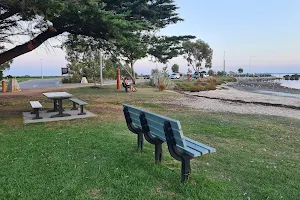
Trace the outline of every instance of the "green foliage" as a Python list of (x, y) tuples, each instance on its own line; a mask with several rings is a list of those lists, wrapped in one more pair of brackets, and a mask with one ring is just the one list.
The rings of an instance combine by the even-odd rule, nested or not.
[(178, 64), (174, 64), (171, 68), (173, 73), (178, 73), (179, 71), (179, 65)]
[(290, 80), (290, 75), (286, 75), (282, 77), (285, 79), (286, 80)]
[(241, 73), (239, 74), (243, 73), (243, 68), (239, 68), (238, 71), (238, 73)]
[(211, 68), (212, 62), (213, 51), (207, 43), (202, 40), (199, 39), (194, 42), (190, 41), (187, 41), (183, 43), (183, 47), (185, 52), (185, 56), (184, 56), (188, 63), (188, 66), (192, 66), (195, 72), (199, 72), (202, 67), (203, 63), (205, 64), (205, 68)]
[[(34, 35), (37, 36), (50, 30), (55, 33), (47, 36), (48, 38), (56, 36), (65, 32), (82, 38), (91, 46), (96, 46), (104, 50), (115, 51), (120, 50), (116, 47), (122, 46), (120, 54), (125, 55), (131, 63), (135, 60), (139, 59), (145, 56), (145, 51), (143, 51), (145, 44), (139, 42), (143, 35), (147, 35), (151, 32), (164, 28), (170, 24), (174, 24), (182, 20), (177, 13), (178, 8), (175, 4), (174, 0), (146, 1), (140, 1), (124, 0), (120, 1), (104, 0), (82, 0), (78, 1), (70, 0), (25, 0), (11, 0), (7, 1), (2, 1), (0, 5), (1, 12), (0, 17), (0, 42), (14, 42), (8, 39), (7, 35), (13, 35), (24, 34), (30, 36)], [(22, 26), (23, 22), (33, 24), (31, 30), (27, 29)], [(3, 63), (7, 61), (8, 55), (2, 58), (0, 53), (0, 61)], [(22, 52), (20, 47), (16, 46), (20, 55), (29, 51)], [(67, 42), (72, 43), (72, 40)]]
[(208, 77), (206, 78), (200, 78), (195, 81), (187, 82), (186, 80), (182, 81), (178, 81), (174, 82), (176, 83), (175, 89), (177, 90), (195, 92), (212, 90), (216, 90), (216, 87), (224, 83), (231, 82), (236, 82), (237, 80), (233, 77)]
[(227, 73), (224, 71), (218, 71), (217, 74), (219, 76), (226, 76)]
[(151, 37), (149, 39), (149, 45), (148, 54), (153, 57), (155, 62), (156, 61), (162, 63), (166, 63), (171, 59), (178, 56), (184, 54), (183, 43), (195, 38), (196, 37), (188, 35), (186, 36), (175, 36), (167, 37), (169, 36)]
[(208, 70), (208, 75), (210, 76), (214, 76), (215, 74), (216, 73), (212, 70)]
[(10, 60), (2, 64), (0, 64), (0, 71), (10, 70), (8, 69), (10, 69), (10, 66), (13, 62), (13, 60)]
[(292, 75), (290, 76), (290, 80), (299, 80), (299, 75), (297, 74)]
[[(152, 77), (150, 81), (150, 85), (154, 87), (161, 87), (169, 89), (171, 89), (175, 86), (174, 82), (169, 79), (167, 71), (167, 67), (163, 67), (165, 68), (161, 71), (160, 71), (157, 69), (152, 69), (151, 77), (152, 75)], [(161, 83), (163, 84), (162, 86), (160, 85)]]
[(3, 78), (3, 71), (0, 70), (0, 82)]

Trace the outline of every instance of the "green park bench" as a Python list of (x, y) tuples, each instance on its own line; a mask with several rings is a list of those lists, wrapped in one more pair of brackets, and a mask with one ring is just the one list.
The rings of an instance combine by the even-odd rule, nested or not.
[(141, 109), (129, 105), (123, 104), (123, 110), (128, 129), (132, 132), (138, 135), (138, 149), (142, 151), (143, 145), (143, 135), (147, 141), (155, 146), (155, 162), (160, 164), (162, 157), (162, 143), (166, 141), (168, 146), (168, 149), (172, 157), (181, 162), (181, 182), (185, 182), (188, 178), (191, 172), (190, 161), (193, 158), (198, 157), (205, 154), (216, 152), (217, 151), (213, 148), (184, 136), (182, 131), (180, 122), (176, 120), (160, 115)]

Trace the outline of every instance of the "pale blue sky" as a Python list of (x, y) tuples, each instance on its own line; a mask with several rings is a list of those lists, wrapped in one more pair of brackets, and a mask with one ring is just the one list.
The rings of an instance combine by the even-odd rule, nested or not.
[[(162, 31), (163, 34), (170, 35), (183, 35), (188, 34), (193, 35), (207, 42), (214, 49), (213, 64), (213, 70), (222, 70), (223, 66), (223, 54), (226, 50), (226, 71), (236, 71), (240, 67), (244, 68), (244, 72), (249, 72), (250, 58), (248, 57), (253, 56), (250, 72), (300, 72), (300, 0), (216, 0), (212, 1), (202, 0), (176, 0), (177, 5), (180, 7), (179, 14), (185, 21), (168, 27)], [(57, 49), (47, 51), (44, 45), (35, 51), (17, 58), (11, 68), (6, 74), (19, 75), (41, 75), (40, 69), (41, 57), (43, 60), (43, 69), (44, 75), (60, 75), (60, 68), (66, 66), (65, 56), (64, 51)], [(149, 74), (152, 68), (163, 66), (147, 61), (150, 59), (144, 59), (136, 63), (136, 70), (138, 73)], [(187, 66), (186, 61), (182, 58), (175, 58), (170, 61), (169, 66), (177, 62), (180, 66), (180, 71), (187, 72)]]

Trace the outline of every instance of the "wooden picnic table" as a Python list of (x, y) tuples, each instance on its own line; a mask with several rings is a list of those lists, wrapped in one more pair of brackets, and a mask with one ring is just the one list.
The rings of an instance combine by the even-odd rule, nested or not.
[(59, 113), (55, 115), (51, 116), (51, 118), (60, 117), (72, 116), (69, 114), (63, 113), (63, 99), (68, 99), (72, 97), (73, 95), (66, 92), (46, 92), (48, 93), (43, 93), (43, 95), (50, 99), (54, 101), (54, 106), (53, 110), (49, 110), (48, 112), (56, 112), (58, 111)]

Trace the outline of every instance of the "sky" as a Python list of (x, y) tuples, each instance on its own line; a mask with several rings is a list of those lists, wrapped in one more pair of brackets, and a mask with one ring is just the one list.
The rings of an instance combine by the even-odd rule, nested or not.
[[(226, 71), (232, 71), (237, 72), (238, 68), (243, 68), (245, 73), (300, 73), (300, 1), (298, 0), (233, 0), (216, 0), (212, 1), (202, 0), (176, 0), (179, 15), (184, 21), (167, 27), (160, 32), (165, 35), (193, 35), (209, 44), (214, 51), (212, 65), (212, 70), (223, 70), (223, 60), (225, 51)], [(15, 58), (10, 70), (5, 72), (6, 75), (10, 74), (14, 76), (25, 75), (39, 76), (42, 72), (45, 75), (60, 75), (61, 68), (66, 66), (65, 52), (58, 48), (53, 48), (42, 45), (32, 52), (26, 54)], [(136, 62), (135, 69), (138, 74), (150, 74), (152, 69), (157, 67), (162, 68), (162, 64), (150, 62), (148, 58)], [(168, 64), (169, 68), (175, 63), (179, 64), (179, 71), (186, 73), (188, 68), (187, 63), (182, 57), (172, 59)], [(52, 40), (48, 41), (52, 44), (59, 44), (59, 40)]]

